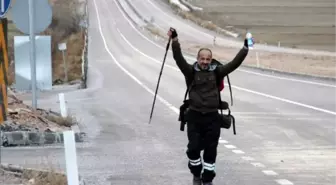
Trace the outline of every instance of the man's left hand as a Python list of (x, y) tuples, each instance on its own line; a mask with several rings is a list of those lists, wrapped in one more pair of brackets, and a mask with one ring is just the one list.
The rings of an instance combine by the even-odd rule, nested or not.
[(244, 41), (244, 45), (246, 48), (247, 50), (249, 48), (248, 43), (248, 39), (245, 38)]

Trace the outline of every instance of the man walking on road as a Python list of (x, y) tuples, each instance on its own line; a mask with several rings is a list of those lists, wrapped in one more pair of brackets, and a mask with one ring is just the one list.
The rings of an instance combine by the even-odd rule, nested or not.
[[(174, 28), (170, 28), (168, 35), (172, 40), (172, 45), (173, 57), (177, 65), (183, 74), (187, 82), (192, 82), (190, 87), (189, 96), (189, 109), (186, 115), (187, 125), (188, 144), (186, 153), (189, 159), (188, 166), (193, 176), (193, 185), (200, 185), (203, 183), (205, 185), (212, 185), (212, 182), (216, 175), (215, 170), (215, 165), (217, 153), (217, 148), (221, 130), (221, 120), (218, 111), (220, 104), (218, 87), (216, 81), (216, 73), (222, 81), (226, 75), (232, 72), (241, 65), (248, 53), (248, 49), (247, 40), (245, 39), (243, 47), (232, 61), (224, 65), (217, 65), (212, 58), (212, 51), (207, 48), (200, 49), (197, 55), (197, 61), (193, 64), (188, 64), (182, 54), (177, 32)], [(204, 164), (202, 165), (200, 153), (204, 148), (204, 154), (203, 156)]]

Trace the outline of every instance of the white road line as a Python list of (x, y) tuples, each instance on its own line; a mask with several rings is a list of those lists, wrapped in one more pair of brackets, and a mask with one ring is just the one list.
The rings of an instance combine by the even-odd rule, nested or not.
[[(154, 4), (151, 0), (147, 0), (150, 4), (158, 10), (162, 12), (165, 16), (176, 20), (180, 22), (181, 22), (181, 21), (169, 15)], [(203, 32), (198, 30), (186, 23), (183, 24), (185, 25), (192, 29), (197, 31), (202, 34), (207, 36), (212, 39), (213, 39), (213, 35)]]
[(243, 156), (242, 159), (248, 161), (254, 161), (255, 159), (251, 157), (247, 156)]
[(229, 142), (225, 140), (219, 140), (219, 143), (222, 143), (220, 144), (224, 143), (225, 144)]
[[(94, 0), (94, 3), (96, 11), (98, 21), (99, 29), (104, 45), (106, 50), (112, 58), (119, 68), (120, 68), (129, 76), (134, 80), (141, 86), (151, 94), (154, 95), (154, 92), (151, 90), (139, 80), (124, 68), (121, 65), (116, 59), (112, 53), (109, 49), (106, 42), (104, 35), (101, 28), (101, 23), (99, 15), (99, 12), (96, 4), (96, 0)], [(158, 95), (159, 96), (157, 96), (160, 101), (167, 106), (172, 110), (177, 113), (178, 113), (178, 109), (169, 103), (164, 99)], [(233, 150), (231, 151), (237, 154), (243, 154), (244, 152), (240, 150)], [(219, 140), (220, 143), (227, 143), (227, 141), (225, 140)], [(232, 148), (233, 145), (230, 146)], [(122, 33), (120, 32), (119, 32), (120, 34)], [(226, 145), (228, 146), (230, 145)]]
[[(161, 65), (163, 63), (154, 58), (142, 52), (131, 44), (125, 37), (117, 27), (116, 28), (117, 30), (120, 35), (125, 42), (133, 49), (137, 52), (142, 54), (144, 56)], [(172, 70), (181, 71), (177, 68), (169, 65), (164, 65), (167, 66), (169, 68), (174, 69)]]
[[(105, 37), (102, 30), (101, 25), (100, 17), (99, 15), (99, 11), (97, 7), (96, 0), (94, 0), (95, 10), (96, 8), (96, 13), (98, 21), (98, 25), (100, 33), (101, 36), (106, 50), (109, 54), (113, 60), (117, 65), (120, 69), (121, 69), (136, 82), (142, 87), (146, 90), (151, 94), (154, 95), (154, 92), (128, 71), (124, 68), (122, 66), (116, 59), (112, 53), (109, 49), (106, 42)], [(178, 114), (178, 109), (164, 99), (158, 95), (158, 100), (160, 101), (176, 113)], [(232, 152), (239, 154), (243, 154), (246, 153), (240, 150), (232, 150)], [(221, 142), (225, 141), (227, 144), (227, 141), (223, 140), (218, 141)], [(284, 181), (282, 181), (284, 180), (278, 182), (283, 182), (288, 183)], [(283, 184), (281, 185), (286, 185), (284, 184)]]
[(235, 115), (265, 115), (269, 116), (271, 115), (288, 116), (308, 116), (312, 115), (308, 113), (303, 113), (287, 112), (235, 112)]
[(279, 175), (277, 173), (271, 170), (263, 170), (262, 172), (266, 175), (270, 176), (274, 176)]
[[(198, 29), (202, 27), (197, 28), (190, 25), (184, 21), (182, 21), (176, 18), (171, 15), (169, 15), (157, 6), (154, 4), (153, 4), (151, 0), (147, 0), (148, 2), (154, 6), (157, 10), (161, 11), (164, 15), (168, 17), (176, 20), (181, 23), (198, 32), (205, 35), (209, 35), (212, 39), (213, 37), (214, 36), (203, 31), (200, 31), (200, 29)], [(292, 53), (296, 53), (294, 51), (301, 51), (299, 50), (304, 51), (310, 53), (315, 51), (313, 50), (301, 49), (297, 49), (282, 47), (282, 49), (287, 50), (287, 52), (286, 51), (283, 51), (283, 53), (290, 53), (292, 52), (288, 52), (290, 50), (292, 50), (293, 52)], [(335, 56), (334, 52), (332, 55), (330, 54), (333, 52), (325, 51), (318, 51), (315, 53), (319, 53), (323, 55), (329, 56)], [(230, 39), (228, 39), (224, 37), (218, 36), (219, 39), (222, 39), (227, 42), (236, 43)], [(261, 47), (266, 46), (267, 48), (267, 45), (260, 44)], [(274, 46), (270, 48), (276, 48)], [(320, 54), (316, 54), (314, 55), (318, 55)], [(181, 20), (181, 18), (179, 15), (178, 18), (179, 16)], [(208, 31), (210, 31), (209, 28)]]
[(233, 150), (231, 151), (237, 154), (243, 154), (246, 153), (241, 150)]
[(309, 105), (293, 101), (287, 99), (274, 96), (263, 93), (262, 93), (255, 91), (244, 88), (231, 85), (233, 87), (239, 90), (241, 90), (247, 92), (251, 92), (249, 93), (255, 94), (269, 98), (278, 100), (284, 102), (292, 104), (303, 107), (307, 108), (321, 112), (327, 113), (329, 114), (336, 115), (336, 112), (331, 111), (324, 109), (319, 108)]
[(246, 73), (253, 74), (266, 77), (278, 79), (283, 80), (295, 82), (297, 82), (309, 84), (321, 86), (336, 88), (336, 85), (329, 84), (316, 82), (312, 81), (300, 80), (297, 79), (284, 77), (271, 75), (255, 72), (241, 69), (240, 69), (238, 71), (244, 72)]
[[(162, 49), (165, 50), (165, 48), (158, 44), (154, 42), (141, 33), (133, 24), (131, 20), (127, 17), (123, 11), (119, 6), (117, 2), (116, 4), (116, 0), (114, 0), (114, 2), (116, 5), (116, 6), (119, 10), (123, 16), (132, 28), (142, 37), (146, 40), (151, 43), (157, 47)], [(169, 52), (172, 52), (170, 49)]]
[(294, 184), (290, 181), (286, 179), (279, 179), (275, 180), (278, 184), (283, 185), (292, 185)]
[[(106, 41), (105, 37), (102, 30), (101, 22), (99, 14), (99, 11), (97, 7), (96, 0), (94, 0), (94, 4), (95, 6), (98, 23), (98, 27), (106, 50), (113, 60), (118, 67), (122, 70), (130, 77), (142, 87), (147, 91), (154, 96), (155, 94), (151, 89), (144, 84), (138, 79), (134, 76), (121, 65), (114, 56), (108, 47)], [(178, 114), (179, 113), (179, 109), (175, 107), (164, 99), (161, 96), (157, 95), (158, 100), (160, 101), (173, 111)]]
[(265, 165), (261, 163), (257, 162), (251, 163), (253, 166), (258, 167), (265, 168)]
[[(336, 87), (336, 85), (327, 84), (323, 83), (313, 82), (314, 81), (298, 80), (298, 79), (282, 77), (270, 75), (260, 73), (247, 70), (244, 70), (238, 69), (238, 71), (244, 72), (261, 76), (269, 77), (284, 80), (296, 82), (298, 82), (310, 84), (323, 86), (330, 87)], [(147, 0), (150, 4), (158, 10), (162, 12), (165, 16), (169, 17), (178, 21), (181, 22), (181, 21), (169, 15), (154, 4), (151, 0)], [(213, 38), (213, 35), (211, 35), (202, 31), (197, 30), (197, 29), (190, 25), (186, 23), (184, 24), (188, 26), (188, 27), (197, 31), (212, 38)], [(190, 58), (189, 56), (188, 58)], [(193, 57), (192, 59), (194, 59)]]
[(236, 148), (236, 146), (232, 145), (224, 145), (226, 148), (231, 149)]
[[(278, 100), (284, 102), (300, 106), (318, 111), (334, 115), (336, 115), (336, 112), (331, 111), (324, 109), (319, 108), (309, 105), (308, 105), (290, 100), (278, 97), (255, 91), (240, 87), (239, 87), (232, 85), (232, 87), (242, 91), (248, 92), (254, 94), (255, 94), (269, 98)], [(159, 61), (152, 57), (151, 57), (139, 50), (131, 44), (121, 32), (117, 29), (118, 31), (121, 36), (126, 43), (132, 48), (139, 53), (148, 58), (152, 60), (161, 65), (163, 63)], [(179, 71), (180, 70), (176, 67), (175, 67), (168, 64), (164, 65), (172, 69)], [(116, 5), (122, 13), (124, 15), (124, 14), (120, 8), (119, 8), (118, 4), (114, 1)], [(137, 32), (138, 30), (133, 27)], [(125, 15), (125, 19), (128, 20)]]
[[(248, 92), (254, 94), (255, 94), (269, 98), (278, 100), (284, 102), (296, 105), (307, 108), (322, 112), (334, 115), (336, 115), (336, 112), (334, 112), (327, 110), (319, 108), (301, 103), (278, 97), (255, 91), (240, 87), (232, 85), (232, 87), (242, 91)], [(132, 48), (139, 53), (144, 56), (152, 60), (161, 65), (162, 63), (154, 58), (149, 56), (136, 48), (135, 48), (117, 28), (118, 31), (123, 40)], [(166, 66), (177, 71), (179, 71), (180, 70), (176, 67), (175, 67), (168, 64), (164, 65)], [(116, 5), (118, 6), (117, 3)]]
[[(241, 69), (237, 69), (237, 71), (245, 72), (251, 74), (267, 77), (283, 80), (287, 80), (288, 81), (304, 83), (309, 84), (322, 86), (329, 87), (336, 87), (336, 85), (327, 84), (325, 83), (321, 83), (310, 81), (294, 79), (295, 78), (289, 78), (277, 76), (269, 75), (261, 73), (245, 70)], [(118, 4), (114, 1), (117, 7), (123, 16), (132, 28), (142, 37), (146, 40), (151, 43), (157, 47), (163, 49), (161, 50), (165, 50), (165, 48), (163, 46), (159, 45), (148, 38), (139, 31), (133, 24), (121, 9)], [(187, 58), (191, 60), (195, 60), (195, 57), (184, 56)], [(149, 0), (148, 0), (151, 4), (153, 3)], [(170, 49), (169, 52), (172, 52)], [(164, 12), (163, 12), (164, 14), (166, 13)], [(157, 6), (156, 8), (158, 8)], [(202, 33), (204, 33), (203, 31)], [(212, 35), (211, 37), (213, 37)]]
[(261, 121), (259, 120), (270, 121), (303, 121), (314, 121), (316, 122), (321, 121), (319, 122), (326, 121), (334, 121), (335, 119), (336, 118), (332, 118), (324, 117), (326, 118), (312, 117), (296, 117), (292, 118), (282, 117), (271, 117), (253, 116), (235, 116), (240, 119), (251, 120), (256, 120)]

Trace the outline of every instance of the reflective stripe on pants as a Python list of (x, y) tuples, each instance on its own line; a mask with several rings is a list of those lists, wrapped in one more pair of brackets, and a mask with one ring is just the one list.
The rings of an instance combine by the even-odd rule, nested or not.
[(206, 170), (211, 171), (215, 171), (215, 163), (212, 164), (208, 163), (205, 162), (204, 165), (203, 169), (204, 168)]
[(195, 166), (201, 165), (201, 159), (199, 158), (200, 159), (193, 160), (189, 159), (189, 161), (190, 165)]

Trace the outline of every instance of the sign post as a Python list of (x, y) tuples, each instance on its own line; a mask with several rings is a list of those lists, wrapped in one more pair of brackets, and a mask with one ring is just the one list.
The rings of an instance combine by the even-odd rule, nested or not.
[(7, 120), (7, 109), (8, 105), (7, 96), (8, 74), (8, 59), (7, 44), (5, 36), (5, 31), (6, 33), (5, 27), (8, 28), (5, 26), (3, 25), (5, 21), (0, 20), (0, 46), (2, 55), (0, 63), (0, 91), (1, 99), (0, 97), (1, 105), (1, 111), (0, 120), (1, 124), (2, 122)]
[[(7, 108), (8, 104), (7, 99), (7, 95), (8, 75), (8, 63), (7, 42), (7, 37), (6, 39), (7, 31), (7, 22), (6, 18), (4, 18), (6, 14), (7, 13), (11, 3), (11, 0), (0, 0), (0, 48), (1, 52), (0, 53), (2, 54), (0, 64), (0, 111), (1, 109), (0, 116), (0, 125), (4, 123), (3, 122), (7, 120)], [(2, 145), (3, 144), (1, 138), (0, 139), (0, 145)]]
[(30, 44), (30, 58), (31, 76), (32, 93), (33, 95), (32, 102), (32, 106), (35, 111), (37, 107), (36, 88), (36, 57), (35, 46), (36, 48), (35, 42), (34, 21), (35, 21), (34, 8), (33, 0), (29, 0), (28, 5), (29, 3), (29, 26)]
[(65, 50), (67, 49), (66, 44), (67, 43), (60, 43), (59, 45), (58, 43), (58, 48), (61, 52), (62, 51), (63, 58), (63, 62), (64, 68), (65, 77), (64, 81), (67, 82), (68, 82), (68, 72), (67, 63), (65, 57)]
[[(8, 67), (8, 63), (7, 42), (7, 20), (2, 21), (7, 12), (10, 6), (11, 0), (0, 0), (0, 20), (1, 18), (0, 25), (0, 48), (2, 52), (3, 56), (2, 60), (0, 62), (0, 80), (1, 78), (0, 85), (0, 110), (1, 108), (0, 117), (0, 125), (4, 123), (3, 122), (7, 120), (7, 86), (8, 80), (7, 75)], [(0, 164), (1, 162), (1, 147), (3, 144), (3, 140), (1, 128), (0, 126)]]
[(26, 34), (29, 34), (30, 38), (30, 62), (31, 74), (32, 96), (32, 106), (35, 111), (37, 107), (36, 86), (36, 54), (35, 35), (43, 31), (50, 25), (52, 18), (52, 9), (48, 1), (48, 0), (17, 0), (13, 6), (11, 11), (12, 13), (13, 21), (17, 28), (22, 32)]

